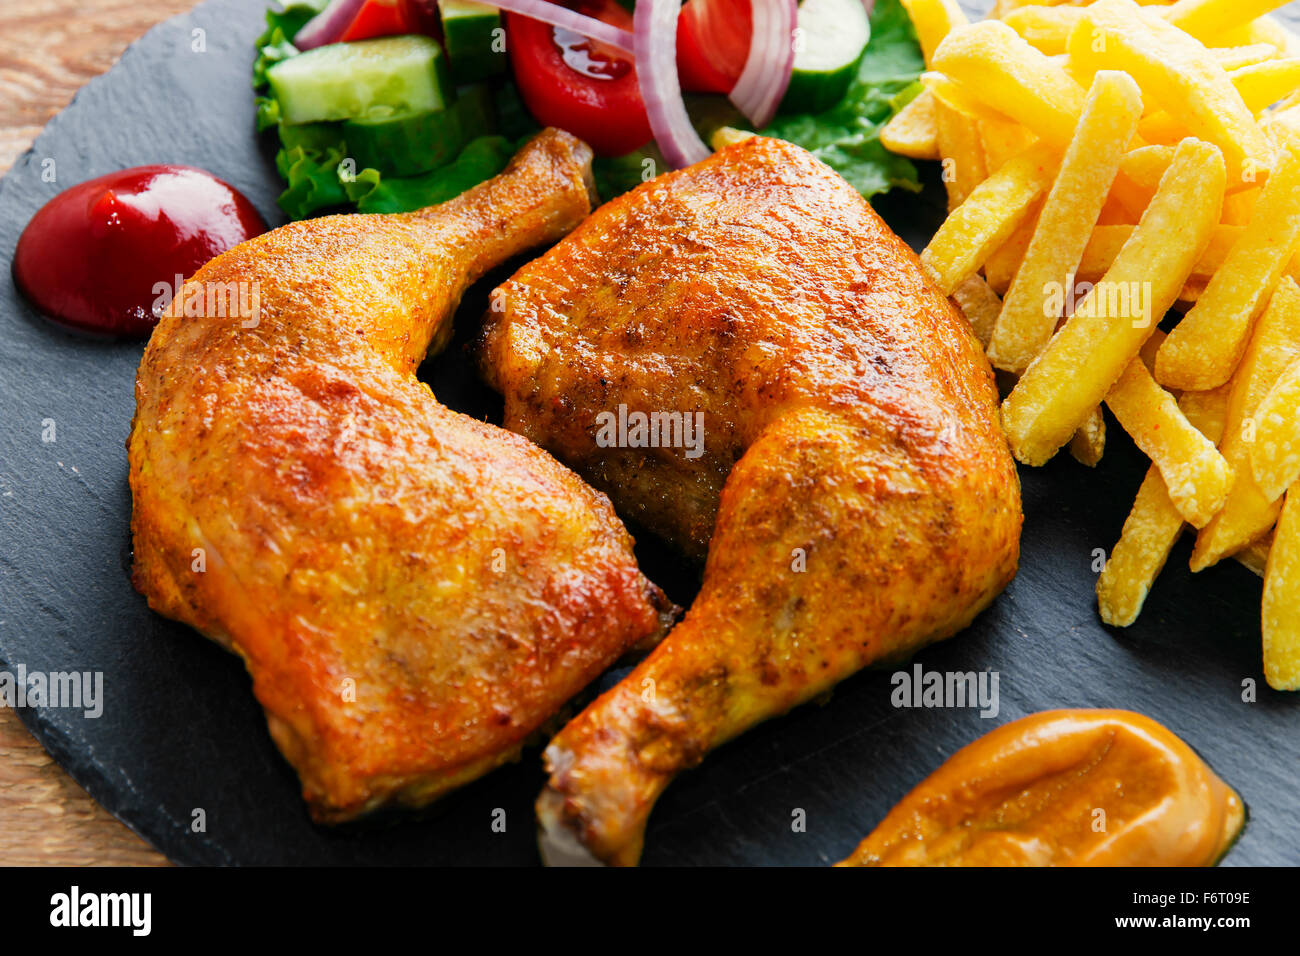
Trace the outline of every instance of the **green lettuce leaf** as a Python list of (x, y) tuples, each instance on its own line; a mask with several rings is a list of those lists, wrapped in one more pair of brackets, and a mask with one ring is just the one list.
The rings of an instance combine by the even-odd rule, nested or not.
[(281, 119), (281, 115), (278, 100), (269, 96), (256, 96), (255, 100), (256, 116), (256, 126), (259, 133), (263, 132), (268, 129), (278, 127)]
[(269, 86), (267, 71), (278, 62), (300, 53), (287, 38), (281, 28), (275, 26), (267, 36), (267, 42), (259, 44), (257, 58), (254, 63), (253, 76), (253, 89), (261, 90)]
[(255, 43), (258, 53), (253, 72), (253, 86), (256, 91), (267, 87), (266, 71), (276, 63), (300, 52), (291, 43), (302, 27), (324, 8), (327, 0), (291, 0), (280, 9), (268, 9), (265, 16), (267, 27)]
[(367, 167), (342, 186), (348, 199), (363, 213), (388, 213), (412, 211), (447, 201), (501, 172), (505, 167), (519, 144), (500, 136), (483, 136), (469, 142), (453, 162), (425, 174), (403, 177), (385, 177), (377, 170)]
[(322, 210), (347, 204), (349, 200), (340, 176), (340, 165), (346, 157), (345, 149), (337, 148), (324, 151), (310, 150), (300, 146), (292, 149), (281, 149), (276, 158), (277, 169), (289, 186), (277, 200), (281, 208), (291, 219), (302, 219)]
[(271, 36), (277, 28), (281, 31), (285, 39), (292, 41), (301, 28), (326, 6), (328, 0), (290, 0), (279, 9), (269, 8), (265, 15), (267, 26), (266, 30), (256, 43), (259, 48), (271, 42)]
[(606, 201), (630, 190), (667, 169), (669, 165), (655, 143), (651, 143), (639, 150), (617, 157), (595, 156), (592, 166), (593, 178), (601, 200)]
[(880, 128), (919, 91), (918, 79), (924, 67), (914, 28), (899, 0), (876, 0), (871, 17), (871, 38), (860, 62), (858, 72), (842, 102), (822, 113), (780, 116), (762, 133), (800, 144), (834, 169), (867, 198), (897, 187), (918, 193), (921, 188), (915, 166), (906, 158), (890, 153), (879, 142)]

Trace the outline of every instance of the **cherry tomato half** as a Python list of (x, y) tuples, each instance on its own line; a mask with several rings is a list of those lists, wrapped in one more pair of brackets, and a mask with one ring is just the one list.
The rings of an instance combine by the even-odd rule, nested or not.
[(339, 42), (347, 42), (421, 32), (421, 23), (409, 0), (366, 0), (344, 32), (339, 37)]
[[(529, 111), (540, 124), (562, 128), (585, 140), (602, 155), (623, 155), (641, 147), (653, 138), (637, 78), (635, 62), (629, 54), (578, 34), (512, 13), (506, 15), (507, 47), (516, 81)], [(571, 0), (566, 5), (580, 13), (631, 30), (633, 16), (613, 0)]]
[(687, 0), (678, 21), (677, 49), (679, 75), (683, 91), (727, 94), (732, 90), (743, 71), (748, 56), (752, 32), (752, 12), (749, 0)]

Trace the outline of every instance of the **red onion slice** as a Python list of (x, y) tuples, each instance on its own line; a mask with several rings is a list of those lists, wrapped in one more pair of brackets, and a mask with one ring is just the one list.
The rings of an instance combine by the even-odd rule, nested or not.
[(795, 54), (794, 41), (798, 9), (797, 0), (751, 0), (753, 27), (750, 50), (742, 73), (730, 95), (732, 103), (747, 116), (756, 128), (762, 128), (771, 122), (790, 82)]
[(633, 35), (628, 31), (591, 17), (586, 16), (545, 0), (485, 0), (489, 5), (543, 22), (556, 27), (569, 30), (629, 53), (635, 54)]
[(690, 122), (682, 96), (678, 74), (676, 50), (677, 23), (682, 4), (681, 0), (639, 0), (634, 11), (634, 53), (638, 80), (649, 121), (657, 143), (667, 162), (674, 168), (682, 168), (708, 157), (711, 153)]
[(336, 42), (355, 18), (366, 0), (332, 0), (325, 8), (302, 27), (294, 39), (293, 44), (298, 50), (305, 51), (331, 43)]

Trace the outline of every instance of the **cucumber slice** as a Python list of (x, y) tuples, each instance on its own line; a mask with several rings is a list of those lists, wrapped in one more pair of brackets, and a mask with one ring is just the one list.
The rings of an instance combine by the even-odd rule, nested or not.
[(464, 88), (452, 108), (374, 119), (349, 120), (342, 124), (342, 137), (346, 139), (348, 151), (359, 168), (375, 168), (385, 175), (406, 177), (432, 171), (452, 162), (468, 142), (493, 131), (491, 91), (485, 85)]
[(324, 121), (374, 118), (442, 109), (455, 98), (441, 46), (429, 37), (409, 35), (346, 43), (330, 44), (281, 61), (266, 71), (273, 94), (280, 104), (283, 121), (292, 125)]
[(502, 27), (499, 11), (494, 7), (471, 0), (439, 0), (439, 5), (445, 41), (453, 77), (457, 83), (476, 82), (506, 71), (506, 59), (503, 42), (497, 40), (505, 35), (495, 32)]
[(798, 10), (798, 27), (801, 32), (801, 44), (795, 55), (794, 68), (789, 87), (781, 105), (781, 112), (819, 113), (831, 108), (844, 97), (856, 73), (858, 64), (870, 38), (869, 20), (862, 0), (803, 0)]

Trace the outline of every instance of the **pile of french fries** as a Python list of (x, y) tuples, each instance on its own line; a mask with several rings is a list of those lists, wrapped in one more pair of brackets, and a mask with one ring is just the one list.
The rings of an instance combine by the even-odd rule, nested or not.
[(1098, 464), (1106, 443), (1103, 404), (1152, 462), (1096, 587), (1101, 617), (1112, 626), (1132, 624), (1185, 525), (1197, 530), (1190, 568), (1197, 572), (1233, 556), (1264, 578), (1261, 622), (1265, 678), (1274, 689), (1300, 690), (1300, 202), (1300, 39), (1268, 16), (1282, 0), (1180, 0), (1172, 5), (1115, 0), (1068, 6), (1000, 0), (991, 19), (970, 24), (954, 0), (903, 0), (916, 27), (927, 67), (923, 90), (881, 131), (883, 145), (901, 155), (942, 161), (950, 213), (920, 258), (933, 280), (961, 306), (994, 365), (1013, 382), (1000, 410), (1009, 445), (1019, 462), (1041, 466), (1064, 447), (1086, 465)]

